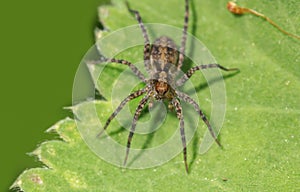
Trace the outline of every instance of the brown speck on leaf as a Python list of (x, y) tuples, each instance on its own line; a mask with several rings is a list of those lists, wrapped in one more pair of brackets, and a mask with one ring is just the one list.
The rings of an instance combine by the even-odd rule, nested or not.
[(43, 181), (39, 175), (33, 174), (30, 178), (32, 182), (36, 183), (37, 184), (41, 184), (39, 185), (43, 184)]

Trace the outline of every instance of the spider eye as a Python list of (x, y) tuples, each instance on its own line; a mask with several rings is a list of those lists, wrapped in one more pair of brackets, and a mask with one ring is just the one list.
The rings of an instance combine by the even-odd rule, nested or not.
[(167, 49), (168, 53), (172, 53), (174, 50), (173, 48), (169, 47), (167, 47)]
[(159, 47), (154, 45), (152, 48), (152, 55), (158, 55), (159, 51)]

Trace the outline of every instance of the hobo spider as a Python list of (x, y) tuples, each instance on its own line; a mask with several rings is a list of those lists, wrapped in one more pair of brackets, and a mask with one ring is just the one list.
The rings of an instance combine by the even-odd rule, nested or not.
[(131, 144), (132, 138), (134, 134), (138, 119), (142, 110), (147, 104), (151, 107), (154, 100), (161, 101), (166, 101), (169, 103), (168, 107), (175, 110), (178, 119), (180, 123), (180, 131), (183, 148), (183, 155), (186, 172), (188, 172), (186, 144), (184, 125), (184, 119), (181, 105), (179, 99), (192, 105), (201, 118), (207, 126), (211, 135), (219, 146), (221, 146), (208, 120), (196, 102), (188, 95), (177, 90), (176, 87), (182, 86), (195, 72), (202, 69), (217, 68), (227, 71), (239, 70), (236, 68), (229, 69), (215, 63), (211, 64), (195, 66), (190, 69), (181, 77), (177, 80), (174, 79), (179, 73), (183, 64), (187, 35), (189, 15), (189, 4), (188, 0), (185, 0), (185, 11), (183, 31), (181, 42), (181, 45), (178, 52), (177, 47), (173, 40), (166, 36), (162, 36), (156, 39), (154, 43), (150, 44), (149, 37), (139, 12), (130, 8), (127, 3), (128, 10), (135, 15), (143, 34), (144, 42), (144, 65), (151, 78), (146, 79), (139, 69), (130, 62), (125, 60), (116, 59), (116, 58), (105, 59), (105, 62), (112, 62), (128, 66), (138, 78), (146, 84), (145, 87), (132, 93), (124, 99), (110, 116), (106, 122), (104, 127), (98, 135), (99, 136), (106, 130), (110, 123), (128, 102), (143, 95), (144, 95), (140, 101), (135, 111), (131, 127), (128, 138), (126, 153), (124, 161), (124, 167), (126, 164)]

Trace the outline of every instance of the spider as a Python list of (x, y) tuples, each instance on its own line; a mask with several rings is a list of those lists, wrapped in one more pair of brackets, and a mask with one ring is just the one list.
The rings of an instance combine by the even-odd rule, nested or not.
[(239, 70), (236, 68), (226, 68), (216, 63), (196, 66), (190, 69), (181, 77), (177, 80), (174, 79), (181, 69), (183, 64), (187, 35), (189, 15), (189, 1), (185, 0), (185, 11), (181, 45), (178, 52), (177, 47), (173, 40), (165, 35), (158, 38), (151, 45), (146, 28), (143, 23), (139, 12), (130, 8), (126, 0), (126, 4), (129, 11), (134, 14), (143, 34), (144, 42), (144, 65), (149, 76), (148, 80), (139, 69), (129, 61), (113, 58), (107, 58), (103, 60), (106, 62), (112, 62), (128, 66), (138, 78), (146, 84), (144, 88), (138, 90), (133, 92), (123, 100), (107, 120), (103, 128), (97, 136), (99, 136), (106, 130), (110, 123), (118, 114), (127, 103), (132, 100), (144, 95), (142, 99), (140, 100), (133, 117), (132, 124), (128, 137), (125, 157), (123, 165), (125, 166), (128, 158), (132, 139), (134, 134), (138, 119), (143, 109), (147, 105), (151, 108), (154, 100), (161, 101), (166, 101), (168, 104), (168, 108), (175, 110), (177, 118), (179, 119), (181, 137), (183, 149), (183, 156), (186, 172), (188, 173), (186, 142), (184, 126), (184, 118), (181, 105), (180, 100), (192, 105), (201, 118), (207, 126), (210, 133), (213, 138), (218, 145), (221, 146), (207, 118), (198, 105), (190, 96), (177, 90), (176, 87), (182, 86), (196, 71), (211, 68), (218, 68), (225, 71), (230, 71)]

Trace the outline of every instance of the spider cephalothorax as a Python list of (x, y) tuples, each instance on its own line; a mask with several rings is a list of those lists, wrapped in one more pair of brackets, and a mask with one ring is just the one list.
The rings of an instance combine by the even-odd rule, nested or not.
[(125, 166), (127, 160), (131, 144), (132, 138), (134, 134), (137, 122), (142, 110), (147, 104), (151, 108), (153, 100), (166, 101), (169, 103), (168, 107), (175, 110), (177, 117), (179, 120), (181, 137), (183, 148), (184, 162), (187, 173), (188, 171), (185, 135), (184, 126), (184, 119), (181, 106), (180, 101), (186, 102), (192, 105), (207, 126), (210, 133), (218, 145), (220, 145), (212, 128), (209, 122), (197, 103), (188, 95), (176, 89), (176, 87), (182, 86), (196, 71), (209, 68), (219, 68), (226, 71), (237, 70), (236, 68), (228, 69), (218, 64), (212, 63), (214, 64), (201, 65), (193, 67), (176, 80), (176, 78), (180, 71), (183, 64), (187, 34), (189, 10), (188, 0), (185, 0), (185, 12), (183, 33), (179, 50), (173, 40), (166, 36), (162, 36), (158, 38), (151, 44), (145, 27), (138, 11), (128, 8), (131, 13), (134, 13), (142, 31), (144, 39), (144, 63), (146, 70), (149, 74), (149, 79), (146, 79), (144, 75), (129, 61), (112, 58), (105, 60), (108, 62), (113, 62), (129, 66), (130, 68), (140, 80), (144, 82), (147, 85), (145, 87), (132, 93), (124, 99), (113, 113), (109, 117), (102, 131), (97, 136), (101, 135), (106, 128), (107, 128), (111, 121), (122, 109), (128, 102), (142, 95), (145, 95), (140, 101), (135, 111), (127, 143), (127, 148), (124, 163)]

